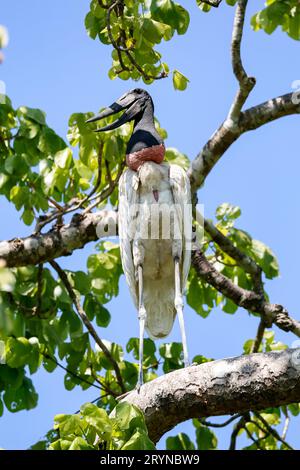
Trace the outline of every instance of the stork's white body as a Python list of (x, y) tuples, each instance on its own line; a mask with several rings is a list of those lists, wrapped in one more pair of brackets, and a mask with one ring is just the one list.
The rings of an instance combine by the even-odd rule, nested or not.
[[(182, 296), (190, 266), (191, 256), (190, 245), (192, 232), (191, 215), (190, 187), (189, 180), (185, 172), (181, 167), (164, 163), (144, 162), (137, 172), (127, 169), (121, 177), (119, 185), (119, 230), (122, 265), (133, 300), (139, 312), (139, 317), (143, 316), (145, 321), (145, 327), (150, 337), (154, 339), (167, 336), (171, 331), (176, 314), (180, 309), (182, 317)], [(139, 268), (141, 266), (143, 291), (141, 300), (139, 294)], [(178, 274), (176, 283), (176, 262)], [(178, 320), (183, 324), (183, 317)], [(172, 214), (170, 226), (170, 214)]]

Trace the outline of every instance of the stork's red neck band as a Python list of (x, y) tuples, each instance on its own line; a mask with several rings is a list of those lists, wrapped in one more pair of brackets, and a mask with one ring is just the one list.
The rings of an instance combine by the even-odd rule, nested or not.
[(162, 144), (154, 146), (145, 148), (139, 151), (126, 155), (126, 162), (128, 167), (136, 172), (144, 162), (151, 161), (160, 164), (164, 160), (165, 152), (165, 146)]

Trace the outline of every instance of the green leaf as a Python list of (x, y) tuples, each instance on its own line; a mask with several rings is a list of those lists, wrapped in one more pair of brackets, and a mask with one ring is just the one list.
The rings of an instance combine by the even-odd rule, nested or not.
[(59, 168), (63, 169), (67, 169), (71, 166), (72, 160), (72, 151), (68, 148), (66, 148), (56, 153), (55, 158), (55, 163)]
[(10, 388), (5, 391), (3, 396), (4, 402), (9, 411), (13, 412), (17, 412), (24, 409), (28, 410), (36, 407), (38, 400), (38, 396), (34, 388), (31, 380), (25, 377), (24, 377), (22, 385), (16, 389)]
[(216, 449), (218, 442), (216, 437), (214, 433), (207, 427), (202, 425), (194, 419), (193, 422), (196, 427), (196, 439), (198, 450), (211, 450)]
[(178, 34), (185, 34), (188, 28), (190, 19), (188, 11), (186, 10), (180, 5), (176, 3), (171, 0), (152, 0), (150, 10), (153, 18), (163, 22), (164, 23), (170, 25), (173, 29), (177, 30)]
[(187, 77), (177, 70), (174, 70), (173, 73), (173, 85), (175, 89), (183, 91), (184, 90), (187, 88), (187, 83), (188, 85), (189, 80)]
[(171, 372), (169, 371), (175, 370), (182, 367), (182, 343), (173, 342), (171, 343), (166, 343), (161, 345), (159, 349), (160, 354), (163, 359), (164, 357), (163, 371), (166, 373)]
[(278, 262), (274, 254), (270, 248), (261, 242), (257, 240), (252, 240), (252, 252), (256, 261), (260, 265), (268, 279), (272, 279), (279, 275), (279, 267)]
[(85, 421), (91, 426), (94, 427), (99, 437), (105, 440), (110, 439), (112, 431), (112, 425), (110, 420), (107, 414), (103, 409), (99, 408), (94, 404), (87, 403), (80, 408), (81, 414), (85, 417)]
[(75, 434), (79, 435), (82, 433), (81, 420), (79, 415), (72, 415), (60, 414), (55, 416), (54, 420), (55, 424), (54, 425), (54, 429), (59, 429), (60, 435), (62, 438), (64, 437), (68, 438), (71, 435)]
[(190, 440), (189, 436), (184, 433), (180, 433), (176, 436), (171, 436), (167, 438), (166, 442), (166, 446), (167, 450), (194, 450), (195, 448), (194, 443)]
[(230, 314), (234, 314), (237, 311), (238, 307), (231, 299), (225, 298), (225, 300), (222, 306), (222, 310), (226, 313)]
[(42, 125), (46, 125), (46, 116), (44, 112), (39, 109), (31, 108), (23, 106), (21, 106), (17, 111), (18, 116), (23, 117), (27, 118), (25, 119), (30, 119)]
[(5, 350), (6, 363), (11, 367), (16, 368), (26, 365), (32, 351), (32, 346), (29, 341), (29, 340), (23, 337), (19, 338), (9, 338), (6, 342), (6, 352)]
[[(156, 351), (156, 347), (154, 341), (148, 338), (144, 338), (144, 348), (143, 352), (144, 356), (144, 361), (145, 365), (149, 365), (154, 362), (156, 361), (155, 353)], [(137, 338), (130, 338), (126, 346), (127, 353), (132, 351), (135, 359), (138, 360), (139, 358), (139, 339)]]
[(22, 215), (22, 219), (26, 225), (30, 226), (34, 220), (35, 217), (34, 214), (33, 210), (31, 208), (29, 209), (25, 209)]
[(91, 287), (91, 282), (89, 276), (85, 273), (81, 271), (78, 271), (73, 274), (75, 288), (83, 295), (87, 295), (90, 291)]
[(146, 432), (142, 430), (137, 430), (126, 443), (122, 446), (121, 450), (154, 450), (156, 449), (154, 444), (153, 443), (149, 438)]
[(73, 441), (68, 449), (69, 450), (94, 450), (94, 447), (89, 444), (81, 437), (76, 437)]
[(0, 266), (0, 291), (9, 292), (13, 292), (16, 281), (15, 276), (12, 271), (7, 268), (1, 268)]
[(180, 166), (186, 170), (189, 168), (190, 162), (187, 156), (184, 154), (180, 152), (175, 148), (171, 148), (169, 146), (166, 150), (165, 157), (167, 161), (171, 164), (175, 164)]
[(241, 211), (239, 207), (228, 203), (222, 203), (216, 210), (216, 218), (219, 220), (227, 221), (229, 220), (233, 220), (239, 218), (241, 215)]
[(114, 417), (118, 425), (121, 430), (131, 432), (135, 431), (135, 428), (138, 427), (142, 429), (146, 429), (145, 424), (144, 417), (142, 413), (137, 407), (126, 402), (121, 402), (115, 407), (114, 412)]

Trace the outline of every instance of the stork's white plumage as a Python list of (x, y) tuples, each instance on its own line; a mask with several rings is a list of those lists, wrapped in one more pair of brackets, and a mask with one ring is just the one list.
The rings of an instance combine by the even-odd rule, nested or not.
[[(143, 287), (144, 305), (146, 312), (145, 327), (150, 337), (154, 339), (166, 337), (171, 331), (176, 313), (175, 302), (175, 287), (174, 260), (179, 259), (180, 277), (180, 298), (186, 282), (190, 266), (190, 251), (187, 246), (191, 239), (190, 187), (188, 178), (185, 172), (181, 167), (165, 163), (159, 164), (152, 162), (145, 162), (137, 172), (127, 169), (121, 177), (119, 185), (119, 230), (122, 265), (135, 306), (139, 309), (138, 278), (138, 265), (143, 267)], [(152, 191), (157, 191), (158, 197), (157, 202), (154, 195)], [(173, 238), (177, 232), (178, 239)], [(160, 212), (160, 223), (158, 217)]]
[(97, 130), (101, 131), (112, 130), (130, 120), (134, 120), (134, 130), (128, 143), (126, 160), (129, 167), (122, 176), (119, 183), (119, 230), (121, 257), (123, 268), (133, 301), (138, 311), (140, 330), (139, 370), (138, 387), (143, 383), (143, 352), (144, 328), (153, 339), (166, 337), (170, 333), (177, 312), (181, 331), (185, 366), (189, 364), (183, 314), (183, 294), (191, 262), (192, 220), (190, 186), (188, 177), (181, 167), (163, 162), (165, 150), (162, 139), (155, 129), (153, 100), (145, 90), (136, 89), (127, 93), (97, 116), (88, 121), (92, 122), (125, 109), (125, 113), (115, 122)]

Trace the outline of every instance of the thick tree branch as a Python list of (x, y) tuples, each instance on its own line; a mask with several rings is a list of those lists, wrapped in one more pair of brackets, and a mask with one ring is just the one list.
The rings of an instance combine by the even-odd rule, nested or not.
[(215, 269), (200, 250), (196, 249), (193, 253), (192, 262), (195, 269), (199, 276), (220, 292), (225, 296), (233, 301), (237, 305), (246, 309), (251, 312), (260, 314), (266, 326), (270, 327), (274, 323), (281, 329), (287, 332), (289, 331), (293, 332), (296, 336), (300, 337), (300, 322), (290, 317), (286, 309), (282, 306), (278, 304), (272, 304), (268, 302), (260, 295), (253, 291), (244, 289), (235, 284), (228, 278)]
[(255, 129), (280, 118), (286, 116), (300, 113), (300, 107), (299, 103), (293, 103), (292, 98), (293, 94), (289, 93), (269, 100), (263, 103), (253, 107), (241, 113), (239, 120), (236, 126), (228, 126), (226, 121), (222, 124), (205, 145), (201, 151), (194, 160), (189, 168), (188, 173), (191, 182), (192, 190), (195, 191), (203, 184), (208, 175), (222, 156), (228, 149), (242, 134)]
[(45, 234), (37, 234), (22, 238), (16, 238), (9, 241), (0, 242), (0, 259), (4, 260), (7, 267), (14, 267), (39, 264), (53, 259), (72, 254), (74, 250), (82, 248), (89, 242), (97, 240), (102, 236), (110, 236), (116, 234), (117, 220), (117, 213), (114, 211), (101, 211), (99, 212), (85, 215), (75, 214), (70, 223), (59, 227), (55, 227)]
[(156, 442), (166, 432), (179, 423), (188, 419), (248, 412), (252, 410), (259, 410), (300, 401), (300, 349), (295, 349), (277, 352), (260, 353), (220, 360), (178, 370), (158, 378), (142, 386), (139, 392), (135, 391), (130, 393), (125, 400), (136, 405), (144, 412), (150, 438)]

